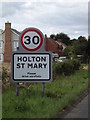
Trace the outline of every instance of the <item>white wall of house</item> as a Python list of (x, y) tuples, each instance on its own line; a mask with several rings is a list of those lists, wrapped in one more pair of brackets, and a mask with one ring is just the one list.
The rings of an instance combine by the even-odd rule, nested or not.
[(12, 51), (16, 51), (19, 44), (18, 41), (19, 43), (19, 35), (12, 31), (11, 34), (12, 47)]
[(3, 37), (3, 30), (0, 29), (0, 62), (3, 61), (4, 48), (4, 44)]
[(5, 42), (5, 30), (2, 34), (3, 44), (3, 46), (2, 51), (4, 55)]

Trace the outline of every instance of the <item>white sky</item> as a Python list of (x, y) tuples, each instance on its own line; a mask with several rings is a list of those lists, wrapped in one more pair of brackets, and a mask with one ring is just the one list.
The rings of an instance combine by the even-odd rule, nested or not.
[(1, 17), (0, 22), (1, 26), (0, 28), (3, 29), (5, 28), (5, 23), (6, 21), (10, 21), (12, 24), (12, 28), (14, 28), (18, 30), (19, 31), (21, 31), (28, 27), (35, 27), (41, 30), (43, 33), (48, 35), (48, 36), (53, 33), (58, 33), (63, 32), (68, 35), (71, 39), (73, 38), (77, 38), (81, 35), (88, 37), (88, 0), (2, 0), (0, 3), (0, 15)]

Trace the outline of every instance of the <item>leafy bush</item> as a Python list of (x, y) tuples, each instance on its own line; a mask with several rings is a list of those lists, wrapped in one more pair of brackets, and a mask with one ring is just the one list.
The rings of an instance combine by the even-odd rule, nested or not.
[(79, 60), (75, 59), (73, 60), (69, 60), (62, 62), (54, 62), (53, 65), (53, 79), (55, 79), (57, 75), (61, 75), (59, 74), (64, 75), (70, 75), (74, 73), (75, 71), (79, 69), (80, 65), (80, 64)]
[(68, 61), (63, 62), (62, 67), (62, 71), (64, 75), (71, 75), (73, 73), (74, 69), (73, 70), (74, 66), (71, 61), (72, 60), (68, 60)]
[(54, 62), (56, 63), (53, 63), (53, 79), (55, 79), (58, 74), (62, 74), (62, 63), (58, 62)]
[(61, 66), (62, 68), (62, 66), (60, 62), (56, 62), (58, 63), (53, 64), (53, 69), (54, 67), (53, 72), (57, 74), (58, 74), (62, 72)]
[(73, 66), (74, 64), (74, 69), (77, 70), (79, 70), (80, 65), (80, 61), (76, 59), (72, 60), (72, 62)]

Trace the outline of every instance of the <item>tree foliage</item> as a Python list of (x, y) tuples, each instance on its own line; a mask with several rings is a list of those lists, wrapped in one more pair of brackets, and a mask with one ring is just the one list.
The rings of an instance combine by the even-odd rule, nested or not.
[(55, 34), (51, 34), (50, 37), (51, 38), (55, 40), (56, 40), (56, 35)]
[(60, 39), (62, 42), (63, 43), (67, 45), (71, 44), (70, 43), (70, 38), (67, 34), (63, 33), (57, 33), (59, 34), (54, 35), (56, 34), (51, 34), (50, 37), (51, 38), (57, 41), (58, 40)]
[(87, 51), (89, 57), (90, 59), (90, 36), (88, 36), (88, 40)]
[(75, 56), (80, 55), (85, 56), (83, 57), (84, 61), (88, 59), (88, 55), (90, 59), (90, 36), (89, 36), (87, 41), (86, 37), (82, 36), (79, 36), (78, 39), (74, 39), (70, 40), (70, 38), (67, 34), (63, 33), (58, 33), (56, 34), (51, 34), (50, 37), (51, 38), (57, 41), (59, 40), (63, 43), (67, 45), (66, 49), (64, 51), (63, 55), (70, 57), (77, 57)]
[[(71, 56), (71, 57), (76, 57), (76, 55), (83, 55), (83, 61), (86, 61), (88, 59), (88, 53), (90, 54), (89, 52), (89, 47), (88, 46), (90, 46), (89, 44), (90, 44), (90, 40), (88, 42), (87, 39), (84, 37), (83, 36), (78, 37), (78, 39), (74, 39), (71, 41), (71, 45), (67, 46), (66, 49), (64, 50), (64, 55), (65, 55), (69, 57)], [(89, 43), (89, 44), (88, 43)], [(87, 51), (88, 51), (88, 52)]]
[(76, 54), (86, 54), (87, 44), (88, 42), (86, 38), (82, 36), (78, 37), (78, 38), (77, 42), (73, 45), (75, 48)]

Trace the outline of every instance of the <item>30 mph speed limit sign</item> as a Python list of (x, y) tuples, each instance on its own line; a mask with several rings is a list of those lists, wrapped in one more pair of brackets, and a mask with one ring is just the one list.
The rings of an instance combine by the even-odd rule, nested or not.
[(21, 36), (21, 44), (25, 50), (31, 51), (35, 51), (39, 49), (42, 45), (43, 41), (43, 37), (41, 32), (39, 30), (32, 28), (33, 29), (29, 29), (25, 30)]

